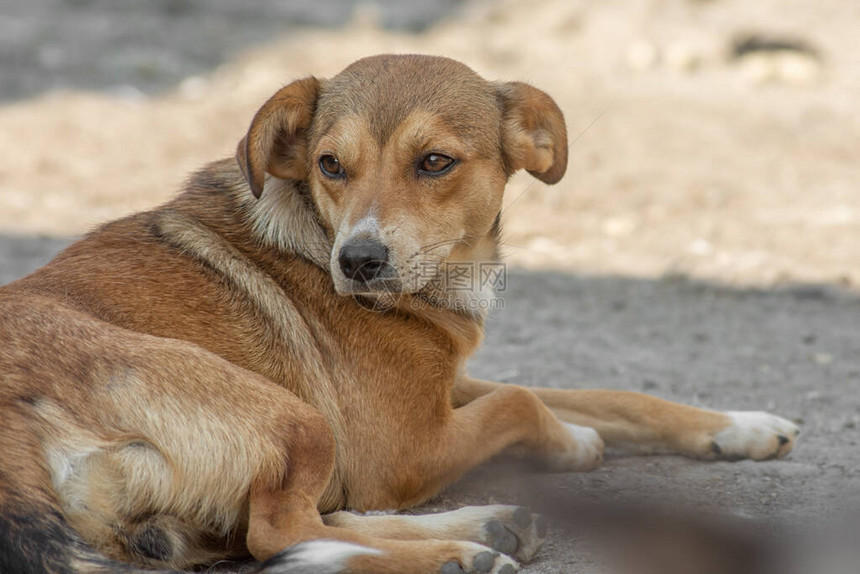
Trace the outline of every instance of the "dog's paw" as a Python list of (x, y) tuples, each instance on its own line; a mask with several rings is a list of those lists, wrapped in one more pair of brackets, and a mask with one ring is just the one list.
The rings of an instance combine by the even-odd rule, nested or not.
[(547, 466), (547, 470), (554, 472), (569, 472), (574, 471), (583, 472), (593, 470), (602, 464), (604, 445), (603, 441), (594, 429), (569, 423), (560, 422), (564, 446), (559, 450), (553, 450), (544, 457), (544, 461)]
[(783, 418), (762, 411), (730, 411), (725, 413), (730, 418), (730, 424), (715, 434), (710, 444), (710, 452), (717, 458), (732, 460), (744, 459), (763, 460), (782, 457), (788, 454), (793, 448), (800, 429), (793, 423)]
[(521, 561), (526, 562), (530, 561), (544, 544), (547, 530), (545, 518), (530, 512), (527, 508), (512, 506), (502, 506), (492, 519), (484, 523), (481, 542), (499, 552), (516, 558)]
[(478, 544), (469, 544), (469, 548), (464, 552), (462, 557), (444, 563), (440, 569), (440, 574), (514, 574), (520, 570), (517, 562), (505, 555)]

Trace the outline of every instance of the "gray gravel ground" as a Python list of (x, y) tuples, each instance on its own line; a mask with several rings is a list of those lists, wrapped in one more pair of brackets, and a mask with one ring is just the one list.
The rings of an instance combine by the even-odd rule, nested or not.
[[(472, 363), (472, 374), (501, 381), (561, 387), (597, 387), (646, 391), (671, 400), (726, 409), (766, 409), (800, 422), (803, 431), (798, 447), (786, 461), (704, 463), (673, 456), (630, 457), (610, 453), (603, 468), (588, 474), (540, 474), (506, 461), (496, 462), (477, 470), (422, 509), (430, 511), (484, 503), (526, 503), (550, 511), (563, 509), (566, 501), (613, 504), (641, 501), (693, 511), (700, 517), (722, 512), (769, 524), (804, 525), (839, 512), (855, 502), (860, 491), (860, 451), (857, 447), (860, 416), (860, 331), (856, 326), (860, 303), (856, 296), (827, 286), (798, 286), (776, 291), (737, 289), (671, 277), (659, 280), (581, 276), (563, 273), (510, 270), (504, 308), (491, 315), (486, 345)], [(601, 559), (588, 540), (565, 530), (557, 519), (547, 547), (525, 572), (603, 572)], [(0, 237), (0, 283), (6, 282), (43, 264), (68, 241), (52, 238)], [(560, 514), (576, 525), (577, 516)]]

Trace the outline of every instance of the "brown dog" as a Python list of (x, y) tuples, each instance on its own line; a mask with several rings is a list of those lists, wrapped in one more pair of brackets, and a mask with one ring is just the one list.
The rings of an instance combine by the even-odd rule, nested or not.
[(488, 83), (461, 63), (427, 56), (381, 56), (360, 60), (332, 79), (302, 78), (279, 91), (257, 112), (234, 160), (212, 163), (192, 177), (183, 194), (169, 204), (106, 225), (70, 247), (44, 268), (0, 291), (0, 572), (98, 572), (120, 570), (119, 561), (150, 567), (185, 568), (248, 552), (270, 571), (429, 572), (512, 572), (540, 548), (544, 526), (526, 511), (508, 506), (476, 507), (430, 516), (362, 515), (340, 510), (400, 509), (420, 503), (478, 464), (511, 447), (528, 452), (556, 471), (589, 470), (600, 464), (603, 444), (675, 452), (706, 459), (783, 456), (791, 450), (798, 430), (789, 421), (763, 413), (708, 411), (623, 391), (531, 389), (470, 379), (463, 364), (481, 343), (487, 289), (450, 290), (438, 279), (457, 269), (495, 260), (503, 191), (509, 175), (523, 168), (546, 183), (556, 183), (566, 170), (567, 144), (563, 116), (549, 95), (522, 83)]

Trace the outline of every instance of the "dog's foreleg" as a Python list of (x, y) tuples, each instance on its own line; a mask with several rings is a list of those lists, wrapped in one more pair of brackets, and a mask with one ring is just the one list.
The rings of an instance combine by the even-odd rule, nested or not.
[[(799, 432), (797, 426), (785, 419), (767, 413), (734, 411), (722, 412), (689, 406), (634, 392), (606, 390), (531, 388), (532, 392), (562, 421), (595, 429), (608, 446), (647, 452), (671, 452), (704, 459), (724, 458), (731, 459), (749, 458), (758, 460), (786, 456), (792, 449)], [(464, 377), (456, 382), (452, 396), (455, 405), (468, 403), (507, 385)]]

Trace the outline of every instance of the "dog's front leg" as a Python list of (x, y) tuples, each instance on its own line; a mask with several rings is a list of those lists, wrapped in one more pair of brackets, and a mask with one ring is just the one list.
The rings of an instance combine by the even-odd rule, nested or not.
[[(791, 451), (799, 432), (797, 426), (785, 419), (768, 413), (735, 411), (723, 412), (687, 406), (640, 393), (623, 391), (533, 388), (533, 392), (562, 421), (596, 429), (602, 439), (610, 446), (649, 452), (670, 452), (706, 459), (722, 458), (735, 459), (749, 458), (758, 460), (785, 456)], [(463, 376), (456, 382), (452, 396), (455, 406), (467, 404), (508, 385)]]
[(590, 471), (602, 463), (603, 442), (593, 429), (561, 421), (553, 413), (530, 389), (511, 385), (499, 385), (494, 389), (454, 410), (442, 429), (429, 456), (423, 453), (415, 468), (416, 472), (423, 477), (421, 492), (416, 492), (413, 500), (420, 501), (425, 499), (466, 472), (505, 450), (512, 449), (537, 457), (552, 471)]

